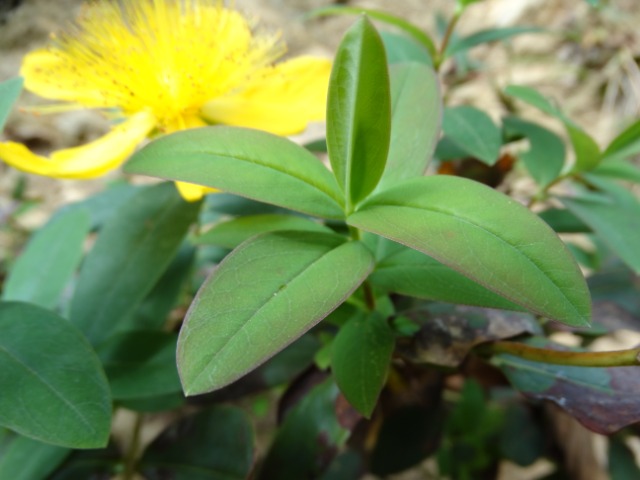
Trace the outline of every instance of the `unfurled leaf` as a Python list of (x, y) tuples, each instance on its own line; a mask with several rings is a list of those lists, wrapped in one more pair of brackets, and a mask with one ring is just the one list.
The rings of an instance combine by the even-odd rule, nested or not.
[(56, 216), (32, 237), (24, 250), (13, 265), (5, 282), (1, 298), (6, 301), (12, 300), (29, 302), (47, 308), (53, 308), (58, 304), (62, 293), (82, 258), (84, 241), (89, 232), (90, 226), (90, 221), (88, 213), (79, 210)]
[(160, 396), (180, 392), (181, 388), (175, 361), (177, 335), (169, 333), (156, 331), (133, 331), (114, 335), (97, 349), (109, 381), (114, 399), (138, 399), (146, 397)]
[(215, 245), (227, 248), (234, 248), (244, 241), (255, 235), (268, 232), (286, 230), (313, 231), (331, 233), (331, 229), (319, 223), (304, 217), (280, 214), (262, 214), (258, 215), (248, 215), (240, 217), (224, 222), (220, 223), (198, 236), (195, 240), (195, 244), (208, 244)]
[(484, 111), (469, 106), (445, 108), (442, 127), (449, 140), (454, 142), (458, 148), (466, 152), (468, 156), (476, 158), (489, 165), (494, 165), (498, 159), (502, 142), (500, 132), (491, 119)]
[(590, 170), (596, 167), (602, 159), (602, 155), (598, 146), (594, 139), (564, 114), (559, 108), (554, 105), (545, 97), (537, 91), (529, 87), (512, 85), (506, 88), (505, 93), (526, 102), (544, 112), (558, 119), (564, 124), (572, 144), (576, 157), (576, 162), (573, 170), (578, 172)]
[(530, 146), (529, 150), (519, 155), (525, 164), (526, 168), (537, 183), (542, 186), (546, 186), (552, 181), (556, 179), (561, 172), (565, 161), (565, 147), (563, 141), (555, 134), (549, 130), (541, 126), (531, 122), (526, 121), (514, 116), (510, 116), (503, 119), (504, 128), (511, 132), (522, 134), (529, 140)]
[(380, 190), (400, 180), (423, 175), (433, 154), (440, 131), (442, 108), (438, 80), (432, 68), (416, 63), (391, 66), (391, 87), (392, 113), (391, 140), (387, 162), (383, 175), (376, 190)]
[(538, 27), (530, 27), (518, 26), (516, 27), (510, 27), (496, 28), (479, 31), (470, 35), (451, 42), (445, 52), (446, 56), (449, 57), (466, 51), (481, 44), (504, 40), (520, 35), (530, 33), (538, 33), (544, 30)]
[(113, 215), (101, 231), (93, 248), (87, 256), (82, 267), (70, 308), (70, 320), (81, 329), (94, 345), (107, 339), (150, 292), (174, 257), (190, 226), (196, 219), (199, 207), (199, 203), (188, 203), (181, 198), (172, 184), (164, 183), (139, 191)]
[(331, 362), (332, 370), (339, 388), (349, 403), (357, 410), (366, 417), (370, 417), (377, 403), (378, 397), (385, 383), (395, 341), (394, 334), (388, 325), (385, 318), (378, 313), (369, 314), (359, 313), (341, 328), (332, 345), (332, 357)]
[(543, 211), (538, 214), (540, 218), (544, 220), (552, 229), (558, 233), (590, 233), (592, 229), (570, 211), (571, 210), (563, 209), (558, 209), (552, 208), (547, 210)]
[(389, 150), (391, 123), (391, 106), (389, 78), (384, 47), (378, 33), (370, 22), (364, 16), (345, 35), (336, 54), (329, 85), (327, 112), (327, 145), (332, 168), (338, 182), (344, 192), (348, 210), (365, 198), (377, 185), (384, 170)]
[(496, 294), (447, 266), (424, 254), (413, 249), (404, 247), (379, 261), (369, 280), (373, 285), (385, 291), (431, 300), (493, 308), (502, 308), (512, 310), (521, 310), (519, 306)]
[(285, 231), (264, 234), (251, 239), (240, 246), (224, 260), (201, 288), (188, 313), (180, 335), (178, 350), (178, 364), (184, 390), (189, 395), (215, 390), (229, 384), (260, 364), (299, 337), (327, 315), (348, 297), (361, 283), (373, 267), (373, 256), (361, 242), (345, 242), (345, 238), (335, 234)]
[(238, 408), (223, 406), (216, 406), (183, 418), (177, 424), (171, 425), (158, 436), (149, 446), (140, 460), (140, 469), (148, 480), (158, 480), (170, 478), (174, 480), (243, 480), (247, 478), (253, 463), (254, 437), (250, 420), (244, 412)]
[(51, 472), (71, 453), (70, 449), (44, 443), (7, 431), (0, 431), (0, 478), (16, 480), (47, 480)]
[(23, 88), (23, 78), (17, 77), (18, 78), (13, 78), (0, 83), (0, 132), (3, 128), (9, 115)]
[(340, 219), (344, 217), (342, 194), (333, 176), (323, 164), (309, 151), (287, 139), (261, 131), (234, 127), (216, 126), (188, 130), (161, 137), (136, 153), (124, 168), (127, 173), (135, 173), (188, 182), (215, 188), (249, 198), (324, 218)]
[(559, 198), (570, 211), (587, 225), (626, 263), (637, 273), (640, 273), (640, 229), (640, 203), (631, 195), (627, 200), (623, 201), (610, 195), (590, 193), (590, 195), (572, 198)]
[(640, 120), (638, 120), (629, 126), (610, 143), (603, 153), (603, 160), (605, 163), (615, 158), (618, 158), (635, 153), (640, 149)]
[(535, 313), (573, 325), (587, 325), (590, 315), (590, 302), (588, 289), (579, 268), (564, 245), (553, 231), (533, 213), (513, 200), (487, 187), (472, 181), (452, 176), (433, 176), (408, 180), (371, 198), (360, 207), (358, 211), (348, 217), (348, 223), (360, 229), (380, 235), (423, 252), (495, 292)]
[(637, 183), (640, 183), (640, 168), (629, 161), (623, 160), (608, 160), (600, 163), (592, 172), (598, 176), (607, 177), (615, 179)]
[(640, 391), (640, 378), (638, 374), (638, 367), (620, 367), (604, 368), (558, 365), (531, 361), (505, 354), (501, 354), (493, 357), (492, 362), (504, 372), (514, 387), (529, 397), (552, 401), (591, 430), (603, 434), (610, 434), (626, 426), (640, 421), (640, 405), (637, 401)]
[(398, 63), (415, 62), (423, 64), (428, 66), (432, 66), (432, 60), (427, 50), (417, 42), (405, 35), (384, 31), (379, 31), (380, 35), (384, 45), (387, 56), (387, 60), (390, 65)]
[(305, 478), (318, 478), (328, 463), (347, 439), (348, 431), (340, 425), (336, 412), (336, 402), (339, 392), (332, 380), (328, 379), (313, 388), (287, 415), (270, 448), (260, 471), (259, 480), (297, 480)]
[(111, 409), (111, 398), (107, 381), (97, 356), (81, 333), (65, 319), (38, 306), (20, 302), (1, 302), (0, 307), (0, 389), (4, 394), (0, 396), (0, 424), (25, 436), (51, 444), (71, 448), (98, 448), (106, 445), (110, 429)]

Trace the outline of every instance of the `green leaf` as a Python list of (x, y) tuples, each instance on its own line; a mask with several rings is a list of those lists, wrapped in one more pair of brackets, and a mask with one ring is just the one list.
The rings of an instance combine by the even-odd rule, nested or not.
[(177, 335), (165, 332), (149, 331), (133, 331), (114, 335), (98, 348), (98, 354), (102, 362), (110, 384), (113, 398), (117, 400), (124, 399), (137, 399), (164, 395), (182, 391), (176, 367), (175, 358)]
[(517, 98), (560, 120), (564, 124), (572, 144), (576, 157), (576, 162), (573, 168), (574, 171), (578, 172), (590, 170), (597, 166), (602, 159), (602, 155), (598, 146), (594, 139), (570, 119), (558, 108), (554, 105), (544, 96), (532, 88), (523, 86), (509, 85), (505, 91), (506, 94)]
[(391, 107), (389, 78), (384, 47), (378, 34), (371, 23), (364, 16), (348, 31), (341, 43), (336, 55), (329, 84), (327, 112), (327, 142), (329, 157), (334, 174), (345, 194), (348, 210), (365, 198), (376, 187), (384, 170), (389, 148), (391, 125)]
[(373, 267), (373, 259), (368, 249), (360, 242), (346, 242), (343, 237), (333, 234), (293, 231), (269, 233), (258, 236), (243, 244), (227, 256), (201, 288), (188, 313), (181, 331), (178, 346), (178, 364), (184, 391), (188, 396), (220, 388), (234, 381), (269, 358), (299, 337), (338, 306), (361, 284)]
[(384, 317), (377, 312), (370, 314), (360, 313), (341, 328), (333, 343), (331, 365), (337, 384), (349, 403), (357, 410), (366, 417), (370, 417), (377, 403), (378, 397), (386, 381), (389, 365), (395, 342), (393, 331), (388, 326)]
[(16, 480), (46, 480), (51, 472), (60, 464), (71, 451), (66, 448), (47, 444), (6, 431), (6, 433), (0, 432), (0, 478)]
[(432, 60), (427, 50), (421, 45), (405, 35), (384, 31), (380, 31), (379, 33), (384, 45), (387, 56), (387, 60), (390, 65), (398, 63), (411, 62), (417, 62), (428, 66), (432, 66)]
[(331, 229), (319, 223), (303, 217), (280, 214), (261, 214), (257, 215), (250, 215), (236, 218), (216, 225), (199, 236), (195, 240), (195, 244), (202, 244), (215, 245), (227, 248), (234, 248), (244, 241), (253, 236), (262, 233), (283, 230), (314, 231), (319, 232), (332, 233)]
[(404, 179), (423, 175), (433, 154), (440, 131), (442, 107), (438, 80), (432, 68), (418, 63), (409, 63), (391, 66), (391, 89), (392, 111), (391, 141), (385, 170), (376, 190), (384, 189), (388, 185)]
[(295, 407), (288, 413), (269, 450), (260, 471), (259, 480), (295, 480), (319, 478), (323, 469), (348, 438), (348, 432), (340, 423), (336, 417), (336, 401), (338, 397), (338, 389), (330, 378), (309, 391)]
[(140, 191), (118, 210), (103, 227), (93, 248), (87, 256), (82, 267), (70, 309), (70, 320), (82, 330), (94, 345), (107, 339), (139, 304), (155, 285), (175, 255), (189, 227), (196, 219), (199, 207), (199, 203), (187, 203), (180, 197), (172, 183), (164, 183)]
[(378, 10), (364, 8), (343, 6), (330, 6), (316, 9), (308, 14), (308, 18), (336, 15), (365, 15), (373, 19), (398, 28), (405, 33), (419, 44), (423, 46), (432, 58), (436, 58), (437, 50), (433, 41), (429, 35), (421, 28), (409, 22), (403, 18)]
[(1, 302), (0, 307), (0, 385), (0, 391), (12, 393), (0, 396), (0, 424), (25, 436), (55, 445), (72, 448), (97, 448), (105, 446), (109, 436), (111, 413), (111, 399), (107, 381), (97, 356), (81, 333), (65, 319), (49, 311), (30, 304), (18, 302)]
[(377, 265), (369, 280), (373, 285), (386, 291), (425, 299), (458, 304), (473, 305), (490, 308), (499, 308), (511, 310), (521, 310), (519, 306), (496, 294), (454, 270), (430, 257), (410, 248), (402, 249), (382, 259)]
[(3, 128), (9, 115), (23, 88), (23, 77), (16, 77), (18, 78), (13, 78), (0, 83), (0, 132)]
[(559, 198), (570, 211), (587, 225), (628, 265), (637, 273), (640, 273), (640, 230), (640, 203), (633, 198), (633, 204), (624, 204), (609, 195), (592, 193), (589, 197)]
[(445, 53), (447, 58), (465, 51), (482, 44), (503, 40), (516, 36), (529, 33), (538, 33), (545, 30), (538, 27), (530, 27), (519, 26), (515, 27), (496, 28), (479, 31), (466, 37), (461, 38), (451, 42), (448, 46)]
[(510, 116), (503, 119), (503, 125), (506, 130), (526, 136), (529, 141), (530, 146), (529, 150), (519, 155), (533, 178), (539, 185), (544, 187), (557, 178), (561, 172), (564, 165), (565, 157), (565, 147), (563, 141), (555, 134), (549, 130), (534, 123), (526, 121), (514, 116)]
[(592, 170), (592, 173), (603, 177), (607, 177), (636, 183), (640, 183), (640, 167), (637, 166), (628, 161), (622, 160), (608, 160), (600, 163), (596, 168)]
[(244, 412), (237, 408), (225, 406), (215, 406), (181, 419), (177, 424), (171, 425), (155, 440), (150, 444), (140, 461), (140, 469), (147, 480), (158, 480), (170, 478), (174, 480), (243, 480), (248, 478), (253, 463), (254, 437), (250, 420)]
[(485, 112), (470, 106), (461, 106), (444, 109), (443, 130), (447, 137), (470, 156), (476, 158), (491, 166), (497, 162), (502, 141), (500, 132), (491, 119)]
[(538, 214), (540, 218), (546, 222), (552, 229), (558, 233), (591, 233), (592, 229), (570, 211), (566, 209), (553, 209), (553, 208), (541, 212)]
[(637, 120), (616, 137), (608, 146), (603, 153), (603, 158), (605, 161), (612, 157), (616, 157), (630, 148), (636, 147), (640, 145), (640, 120)]
[(463, 178), (448, 176), (435, 176), (409, 180), (371, 198), (355, 213), (349, 216), (348, 224), (391, 239), (423, 252), (495, 292), (533, 312), (573, 325), (587, 325), (590, 317), (590, 300), (585, 281), (577, 265), (564, 245), (550, 228), (534, 214), (518, 203), (487, 187)]
[(637, 456), (633, 450), (624, 442), (622, 437), (618, 436), (612, 436), (609, 440), (608, 457), (608, 468), (611, 480), (629, 480), (635, 478), (640, 478), (640, 464), (638, 463)]
[(324, 218), (344, 219), (342, 193), (333, 176), (313, 154), (288, 139), (257, 130), (222, 126), (215, 126), (182, 131), (161, 137), (134, 154), (123, 170), (129, 173), (142, 174), (208, 186), (249, 198)]
[(84, 211), (69, 211), (66, 215), (57, 215), (31, 238), (25, 249), (11, 268), (3, 290), (2, 299), (6, 301), (11, 300), (31, 302), (46, 308), (53, 308), (58, 304), (60, 297), (68, 282), (71, 278), (83, 255), (83, 244), (90, 228), (90, 222), (89, 215)]

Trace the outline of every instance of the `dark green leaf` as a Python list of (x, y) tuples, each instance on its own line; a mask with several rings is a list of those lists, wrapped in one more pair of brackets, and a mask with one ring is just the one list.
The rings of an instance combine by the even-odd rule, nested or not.
[(609, 438), (608, 458), (608, 468), (610, 476), (610, 480), (628, 480), (640, 478), (640, 466), (638, 463), (637, 457), (634, 452), (624, 441), (620, 436), (613, 436)]
[(331, 380), (327, 380), (312, 389), (288, 414), (282, 426), (278, 432), (261, 469), (259, 480), (298, 480), (306, 478), (317, 478), (326, 465), (336, 453), (338, 449), (346, 440), (348, 432), (340, 425), (336, 416), (335, 405), (339, 390)]
[(436, 56), (437, 50), (433, 41), (429, 35), (425, 33), (423, 29), (409, 22), (403, 18), (382, 11), (371, 9), (357, 7), (339, 6), (329, 6), (320, 8), (313, 11), (307, 16), (312, 17), (316, 17), (336, 15), (360, 15), (364, 14), (372, 19), (397, 27), (425, 48), (432, 58)]
[(217, 406), (202, 411), (197, 414), (183, 418), (177, 424), (171, 425), (147, 448), (140, 462), (140, 469), (148, 480), (158, 480), (170, 478), (174, 480), (244, 480), (248, 477), (253, 461), (253, 433), (250, 421), (242, 410), (233, 407)]
[(348, 31), (341, 43), (335, 58), (329, 85), (327, 112), (327, 145), (332, 168), (337, 179), (345, 194), (348, 211), (352, 210), (355, 205), (366, 197), (376, 187), (384, 170), (389, 148), (391, 125), (391, 106), (389, 78), (384, 47), (378, 34), (371, 23), (364, 16)]
[(592, 193), (589, 197), (560, 198), (564, 205), (574, 214), (587, 225), (628, 265), (637, 273), (640, 273), (640, 230), (640, 203), (633, 198), (633, 204), (625, 204), (609, 195)]
[(519, 155), (533, 178), (541, 186), (546, 186), (552, 181), (556, 179), (561, 172), (565, 161), (565, 149), (563, 141), (555, 134), (549, 130), (534, 123), (526, 121), (514, 116), (503, 118), (503, 124), (506, 130), (524, 135), (529, 140), (530, 146), (529, 150)]
[(595, 140), (580, 127), (571, 120), (557, 107), (551, 103), (548, 99), (538, 92), (530, 87), (511, 85), (506, 88), (505, 93), (515, 97), (531, 105), (563, 122), (571, 141), (576, 157), (576, 162), (573, 169), (578, 172), (590, 170), (596, 167), (601, 160), (602, 156), (599, 148)]
[(118, 405), (129, 410), (137, 412), (148, 413), (164, 412), (176, 409), (180, 407), (185, 403), (186, 399), (182, 393), (172, 393), (164, 395), (151, 397), (145, 397), (122, 400), (118, 401)]
[(232, 249), (244, 241), (257, 234), (275, 231), (286, 230), (311, 231), (331, 233), (331, 229), (319, 223), (304, 217), (280, 214), (261, 214), (259, 215), (249, 215), (236, 218), (216, 225), (199, 236), (195, 240), (195, 244), (210, 244)]
[(337, 383), (342, 393), (352, 406), (366, 417), (370, 417), (377, 403), (378, 397), (386, 380), (389, 365), (395, 342), (394, 334), (387, 324), (385, 318), (375, 312), (369, 315), (361, 313), (357, 315), (341, 328), (333, 343), (331, 365)]
[(570, 211), (566, 209), (558, 209), (552, 208), (547, 210), (543, 211), (538, 214), (540, 218), (544, 220), (552, 228), (558, 233), (590, 233), (592, 229), (588, 226)]
[(616, 157), (630, 148), (636, 147), (640, 145), (640, 120), (637, 120), (616, 137), (608, 146), (603, 153), (603, 158), (605, 162), (612, 157)]
[(502, 141), (500, 132), (488, 115), (482, 111), (470, 106), (461, 106), (444, 109), (443, 130), (447, 137), (470, 156), (478, 159), (489, 165), (493, 165), (497, 162)]
[(114, 214), (101, 231), (95, 244), (82, 266), (70, 310), (70, 320), (82, 330), (93, 344), (98, 344), (119, 328), (118, 324), (126, 319), (142, 301), (157, 282), (175, 255), (189, 227), (196, 219), (199, 207), (199, 203), (186, 203), (180, 196), (172, 184), (164, 183), (140, 191)]
[(545, 31), (538, 27), (532, 27), (516, 26), (518, 27), (495, 28), (479, 31), (466, 37), (457, 40), (450, 43), (445, 53), (447, 58), (470, 49), (481, 44), (504, 40), (520, 35), (530, 33), (537, 33)]
[(115, 335), (98, 347), (98, 354), (102, 362), (109, 381), (114, 399), (137, 399), (174, 393), (182, 391), (177, 371), (175, 358), (177, 335), (165, 332), (151, 331), (133, 331)]
[(410, 248), (404, 248), (387, 256), (378, 263), (375, 270), (369, 278), (373, 285), (386, 291), (431, 300), (460, 304), (473, 305), (491, 308), (502, 308), (512, 310), (521, 310), (519, 306), (496, 294), (454, 270), (430, 257)]
[(27, 301), (48, 308), (53, 308), (58, 304), (62, 293), (82, 258), (84, 241), (90, 229), (90, 222), (89, 215), (83, 211), (71, 211), (66, 214), (56, 216), (32, 237), (26, 247), (12, 267), (5, 283), (2, 296), (3, 300)]
[(530, 397), (552, 401), (562, 408), (588, 428), (601, 434), (610, 434), (626, 426), (640, 421), (640, 405), (637, 401), (640, 391), (640, 379), (637, 373), (637, 367), (621, 367), (605, 368), (583, 367), (550, 364), (535, 362), (504, 354), (496, 355), (492, 360), (506, 375), (514, 387)]
[(373, 267), (373, 259), (368, 249), (360, 242), (345, 242), (343, 237), (333, 234), (309, 232), (274, 232), (258, 236), (243, 244), (224, 260), (200, 290), (189, 311), (181, 332), (178, 347), (178, 364), (183, 386), (188, 396), (220, 388), (234, 381), (288, 345), (327, 315), (348, 297), (361, 283)]
[(0, 478), (15, 480), (46, 480), (51, 472), (60, 464), (71, 451), (66, 448), (47, 444), (6, 431), (6, 434), (0, 433)]
[(545, 433), (539, 423), (538, 419), (533, 417), (531, 410), (520, 402), (514, 403), (509, 405), (505, 413), (505, 417), (504, 426), (500, 434), (500, 450), (503, 457), (521, 466), (529, 466), (544, 455), (546, 442)]
[(222, 126), (216, 126), (188, 130), (161, 137), (136, 153), (125, 167), (125, 172), (143, 174), (208, 186), (256, 200), (316, 216), (337, 219), (344, 219), (342, 193), (333, 176), (313, 154), (288, 139), (257, 130)]
[(21, 434), (47, 443), (72, 448), (97, 448), (106, 445), (110, 429), (111, 409), (111, 399), (107, 381), (97, 356), (79, 331), (65, 319), (49, 311), (33, 305), (19, 302), (2, 302), (0, 307), (0, 390), (6, 394), (0, 396), (0, 424)]
[(442, 105), (437, 78), (432, 68), (416, 63), (410, 63), (391, 66), (391, 89), (392, 111), (391, 141), (386, 166), (377, 190), (404, 179), (423, 175), (432, 156), (440, 131)]
[(387, 55), (387, 60), (390, 65), (398, 63), (409, 62), (417, 62), (428, 66), (432, 66), (432, 60), (427, 50), (421, 45), (405, 35), (393, 33), (385, 31), (379, 31), (380, 35), (384, 44)]
[(371, 198), (347, 219), (350, 225), (375, 233), (423, 252), (495, 292), (533, 312), (573, 325), (586, 325), (590, 316), (590, 301), (587, 287), (579, 268), (562, 242), (546, 224), (522, 205), (487, 187), (469, 180), (451, 176), (434, 176), (409, 180)]
[(18, 78), (13, 78), (0, 83), (0, 132), (3, 128), (9, 115), (23, 88), (23, 78), (17, 77)]

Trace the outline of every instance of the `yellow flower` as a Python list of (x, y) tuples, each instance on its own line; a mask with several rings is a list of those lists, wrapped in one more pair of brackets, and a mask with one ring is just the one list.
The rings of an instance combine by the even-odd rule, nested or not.
[[(88, 145), (53, 152), (49, 159), (30, 152), (24, 145), (13, 142), (0, 142), (0, 160), (26, 172), (60, 178), (94, 178), (118, 167), (146, 137), (158, 133), (167, 133), (211, 123), (255, 128), (286, 136), (302, 131), (309, 121), (322, 120), (325, 114), (327, 85), (331, 66), (328, 60), (309, 57), (300, 57), (274, 65), (274, 61), (284, 54), (285, 46), (277, 35), (255, 34), (247, 17), (215, 0), (129, 0), (125, 2), (92, 2), (84, 9), (72, 29), (52, 39), (51, 46), (26, 55), (21, 71), (27, 89), (43, 97), (68, 102), (42, 109), (56, 111), (75, 108), (99, 108), (119, 121), (109, 133)], [(177, 185), (185, 198), (195, 200), (204, 195), (205, 187), (183, 183)]]

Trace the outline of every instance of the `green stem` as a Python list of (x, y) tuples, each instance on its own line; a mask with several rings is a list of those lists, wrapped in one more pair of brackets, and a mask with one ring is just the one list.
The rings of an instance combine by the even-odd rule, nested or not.
[(143, 423), (144, 416), (141, 413), (136, 414), (134, 425), (133, 425), (131, 442), (128, 449), (125, 459), (125, 468), (123, 476), (123, 480), (133, 480), (136, 472), (136, 466), (139, 448), (141, 430)]
[(446, 51), (455, 28), (461, 16), (464, 9), (457, 9), (450, 21), (448, 25), (441, 44), (437, 55), (434, 61), (434, 67), (437, 72), (440, 68), (445, 59)]
[(372, 288), (368, 281), (365, 280), (362, 285), (363, 286), (363, 290), (365, 303), (367, 307), (370, 311), (375, 311), (376, 305), (375, 296)]
[(528, 345), (512, 342), (498, 341), (482, 346), (479, 350), (484, 353), (499, 354), (501, 353), (508, 354), (532, 361), (551, 364), (588, 367), (607, 367), (630, 366), (640, 366), (640, 348), (616, 351), (598, 352), (587, 352), (565, 351), (554, 350), (534, 347)]

